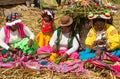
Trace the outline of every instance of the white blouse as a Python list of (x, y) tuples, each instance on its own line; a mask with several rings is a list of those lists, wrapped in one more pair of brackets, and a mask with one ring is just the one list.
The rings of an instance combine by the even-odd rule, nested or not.
[[(65, 33), (67, 34), (62, 34), (62, 39), (61, 37), (60, 43), (59, 50), (63, 50), (67, 49), (69, 36), (70, 33)], [(79, 44), (75, 36), (73, 39), (73, 44), (71, 48), (67, 50), (69, 51), (65, 52), (69, 55), (74, 52), (78, 50), (79, 46)], [(49, 43), (52, 48), (55, 43), (57, 39), (57, 29), (53, 34)], [(78, 39), (79, 39), (79, 35), (77, 34)]]
[[(10, 36), (9, 43), (14, 43), (21, 40), (20, 36), (19, 35), (18, 30), (14, 31), (11, 31), (10, 29)], [(9, 47), (4, 41), (5, 37), (4, 28), (3, 26), (0, 31), (0, 46), (1, 46), (6, 49), (10, 48)], [(29, 38), (34, 40), (34, 36), (35, 37), (33, 33), (30, 31), (28, 27), (24, 26), (24, 31), (25, 35), (31, 37)]]

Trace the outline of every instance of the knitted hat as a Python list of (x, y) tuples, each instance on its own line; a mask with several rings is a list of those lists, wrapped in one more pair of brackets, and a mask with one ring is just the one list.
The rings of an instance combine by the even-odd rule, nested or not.
[(54, 18), (55, 13), (51, 10), (43, 10), (41, 15), (42, 17), (49, 16), (52, 18)]
[(16, 24), (16, 23), (20, 23), (21, 21), (22, 20), (18, 19), (18, 17), (17, 13), (12, 13), (12, 14), (7, 16), (6, 19), (6, 25), (8, 26), (12, 26)]
[(106, 12), (102, 14), (103, 13), (94, 14), (93, 12), (89, 12), (88, 15), (88, 19), (90, 19), (100, 18), (105, 19), (111, 19), (111, 15), (110, 12), (106, 11), (108, 12)]

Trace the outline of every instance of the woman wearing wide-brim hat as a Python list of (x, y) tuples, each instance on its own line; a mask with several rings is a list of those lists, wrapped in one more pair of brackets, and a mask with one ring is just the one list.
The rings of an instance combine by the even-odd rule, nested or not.
[[(67, 16), (63, 16), (59, 19), (58, 23), (60, 27), (57, 28), (53, 34), (53, 35), (49, 43), (52, 51), (49, 52), (54, 53), (55, 53), (59, 55), (61, 59), (60, 61), (64, 61), (68, 59), (67, 58), (77, 59), (79, 55), (77, 51), (79, 46), (79, 44), (75, 36), (76, 35), (77, 35), (78, 39), (79, 37), (77, 34), (73, 33), (72, 30), (73, 18), (69, 16), (65, 15)], [(40, 53), (39, 51), (38, 49), (38, 53)]]
[(120, 37), (116, 28), (112, 25), (107, 23), (107, 20), (111, 19), (111, 14), (109, 12), (105, 13), (93, 14), (91, 12), (88, 14), (88, 18), (92, 20), (93, 20), (93, 25), (91, 29), (89, 31), (86, 38), (85, 43), (87, 47), (85, 51), (80, 52), (80, 57), (78, 57), (82, 60), (86, 60), (88, 59), (97, 57), (98, 59), (101, 55), (101, 53), (105, 52), (109, 52), (114, 55), (118, 57), (120, 57)]

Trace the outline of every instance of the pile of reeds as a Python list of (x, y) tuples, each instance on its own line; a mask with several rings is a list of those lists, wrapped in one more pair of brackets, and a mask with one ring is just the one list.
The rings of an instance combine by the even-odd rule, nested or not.
[(99, 69), (95, 68), (97, 69), (91, 68), (90, 67), (87, 75), (85, 75), (81, 74), (80, 76), (76, 76), (75, 73), (70, 73), (64, 74), (55, 72), (51, 72), (46, 70), (40, 70), (40, 71), (28, 69), (21, 67), (15, 67), (17, 68), (8, 69), (0, 68), (0, 79), (116, 79), (112, 74), (111, 76), (111, 72), (107, 70), (104, 69), (104, 70), (97, 68)]

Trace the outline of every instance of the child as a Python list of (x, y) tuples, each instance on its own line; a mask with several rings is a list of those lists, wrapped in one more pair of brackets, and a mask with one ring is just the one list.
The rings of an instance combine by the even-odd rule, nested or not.
[(51, 10), (45, 10), (43, 11), (41, 17), (42, 15), (41, 25), (40, 29), (41, 31), (37, 34), (36, 39), (37, 42), (39, 47), (46, 46), (48, 46), (49, 41), (52, 35), (54, 30), (53, 26), (54, 22), (54, 12)]

